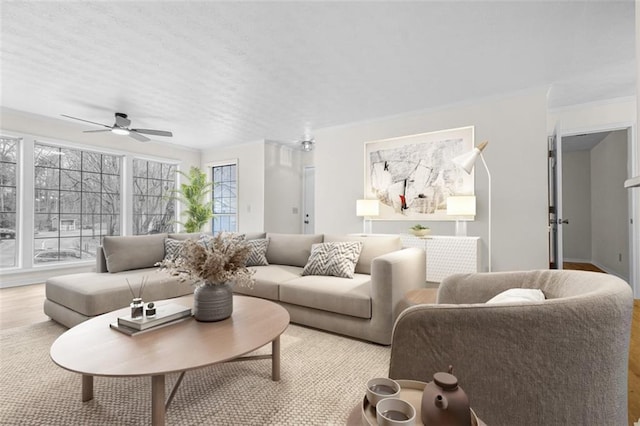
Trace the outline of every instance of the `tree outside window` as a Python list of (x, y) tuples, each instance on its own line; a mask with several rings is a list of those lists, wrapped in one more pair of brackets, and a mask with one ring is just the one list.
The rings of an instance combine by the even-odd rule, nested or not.
[(17, 237), (17, 165), (18, 145), (22, 139), (0, 136), (0, 268), (8, 268), (17, 266), (17, 247), (16, 245)]
[(137, 235), (174, 232), (176, 217), (175, 201), (170, 198), (175, 187), (176, 165), (139, 159), (133, 159), (133, 234)]

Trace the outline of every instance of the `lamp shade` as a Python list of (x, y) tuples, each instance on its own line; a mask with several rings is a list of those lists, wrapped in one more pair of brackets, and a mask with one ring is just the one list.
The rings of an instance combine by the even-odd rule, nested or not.
[(449, 196), (447, 199), (447, 215), (460, 216), (475, 216), (476, 212), (476, 200), (475, 196)]
[(379, 215), (379, 202), (377, 199), (373, 200), (367, 199), (357, 200), (356, 207), (356, 215), (360, 217), (373, 217)]
[(470, 174), (474, 166), (475, 162), (487, 145), (488, 143), (486, 140), (472, 150), (468, 152), (453, 158), (452, 162), (466, 171), (466, 173)]

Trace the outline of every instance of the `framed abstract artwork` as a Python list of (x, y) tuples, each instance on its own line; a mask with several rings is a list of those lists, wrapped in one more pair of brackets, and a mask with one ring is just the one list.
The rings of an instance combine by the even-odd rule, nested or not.
[(474, 174), (468, 174), (453, 164), (452, 159), (459, 155), (472, 150), (474, 146), (474, 126), (460, 128), (368, 142), (365, 143), (365, 183), (364, 196), (368, 199), (378, 199), (380, 203), (380, 214), (376, 220), (439, 221), (456, 219), (446, 215), (446, 201), (450, 195), (474, 195)]

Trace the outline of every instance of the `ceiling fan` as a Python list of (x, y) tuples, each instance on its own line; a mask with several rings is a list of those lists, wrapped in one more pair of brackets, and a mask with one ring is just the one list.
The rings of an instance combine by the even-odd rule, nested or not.
[(108, 129), (83, 131), (84, 133), (103, 132), (111, 131), (113, 133), (119, 135), (127, 135), (141, 142), (146, 142), (151, 140), (142, 134), (158, 136), (173, 137), (172, 132), (159, 130), (145, 129), (135, 129), (129, 128), (131, 122), (128, 118), (127, 114), (116, 112), (115, 115), (115, 123), (111, 126), (63, 114), (62, 116), (72, 119), (81, 121), (105, 127)]

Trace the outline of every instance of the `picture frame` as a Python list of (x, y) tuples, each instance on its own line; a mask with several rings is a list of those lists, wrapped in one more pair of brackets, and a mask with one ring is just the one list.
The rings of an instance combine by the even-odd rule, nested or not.
[(451, 195), (474, 195), (474, 173), (468, 174), (453, 164), (452, 159), (459, 155), (472, 150), (474, 146), (474, 126), (458, 128), (368, 142), (364, 143), (365, 155), (365, 179), (364, 198), (369, 199), (378, 199), (380, 203), (380, 215), (372, 220), (449, 221), (456, 219), (446, 215), (446, 200)]

